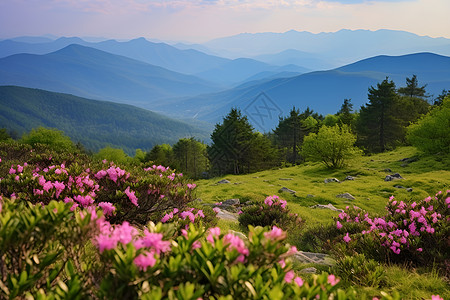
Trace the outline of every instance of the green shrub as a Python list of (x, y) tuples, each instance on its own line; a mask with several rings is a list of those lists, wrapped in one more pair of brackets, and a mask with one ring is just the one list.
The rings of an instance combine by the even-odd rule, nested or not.
[(344, 256), (340, 258), (336, 261), (336, 265), (332, 268), (332, 272), (340, 277), (344, 281), (349, 285), (354, 285), (372, 287), (378, 287), (382, 284), (384, 280), (386, 275), (383, 267), (377, 262), (375, 260), (366, 258), (363, 254), (357, 254), (352, 256)]
[(285, 230), (292, 229), (294, 226), (298, 228), (302, 221), (296, 214), (291, 213), (287, 206), (287, 202), (275, 195), (273, 196), (269, 196), (265, 199), (264, 203), (251, 205), (242, 209), (242, 213), (240, 214), (238, 219), (241, 227), (246, 228), (250, 225), (255, 226), (260, 226), (264, 227), (269, 226), (276, 226)]

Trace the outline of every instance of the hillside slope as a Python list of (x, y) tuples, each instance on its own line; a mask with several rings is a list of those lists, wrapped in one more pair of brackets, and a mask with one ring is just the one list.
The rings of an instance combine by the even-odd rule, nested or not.
[(146, 150), (157, 144), (166, 143), (175, 143), (179, 138), (192, 136), (204, 140), (208, 140), (210, 127), (199, 128), (198, 126), (171, 119), (150, 111), (128, 105), (86, 99), (66, 94), (55, 93), (42, 90), (11, 86), (0, 86), (0, 126), (21, 134), (39, 126), (55, 128), (62, 130), (75, 142), (80, 142), (91, 150), (97, 150), (108, 145), (122, 148), (132, 155), (137, 147)]
[(16, 85), (74, 94), (78, 96), (130, 104), (151, 109), (153, 103), (158, 102), (166, 98), (181, 96), (192, 96), (197, 94), (211, 92), (217, 90), (217, 86), (194, 76), (182, 74), (135, 60), (76, 44), (72, 44), (58, 51), (43, 55), (19, 54), (0, 59), (0, 85)]

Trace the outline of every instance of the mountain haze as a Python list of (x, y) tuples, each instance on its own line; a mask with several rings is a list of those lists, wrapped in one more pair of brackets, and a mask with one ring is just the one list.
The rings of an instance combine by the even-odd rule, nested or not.
[(72, 44), (58, 51), (43, 55), (19, 54), (0, 59), (0, 85), (16, 85), (74, 94), (83, 97), (131, 104), (151, 109), (153, 103), (159, 102), (167, 98), (194, 95), (214, 91), (219, 88), (214, 84), (194, 76), (177, 73), (139, 61), (76, 44)]

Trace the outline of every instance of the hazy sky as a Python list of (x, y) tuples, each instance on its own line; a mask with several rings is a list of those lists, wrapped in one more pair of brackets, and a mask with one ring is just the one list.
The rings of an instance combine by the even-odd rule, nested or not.
[(193, 42), (201, 42), (218, 37), (228, 36), (244, 32), (284, 32), (292, 29), (300, 31), (321, 32), (333, 32), (342, 29), (391, 29), (408, 31), (421, 35), (450, 38), (450, 0), (282, 0), (278, 1), (240, 0), (177, 0), (173, 1), (161, 0), (0, 0), (0, 39), (14, 36), (51, 34), (59, 36), (92, 36), (112, 38), (133, 38), (141, 36), (165, 40), (179, 40)]

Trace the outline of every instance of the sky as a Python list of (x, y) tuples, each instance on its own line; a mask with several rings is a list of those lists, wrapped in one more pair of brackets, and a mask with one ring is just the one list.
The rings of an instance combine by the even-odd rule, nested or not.
[(0, 38), (9, 38), (17, 36), (38, 36), (48, 34), (59, 36), (99, 37), (121, 39), (130, 39), (138, 37), (168, 41), (180, 41), (194, 43), (200, 43), (216, 38), (234, 35), (245, 32), (251, 33), (264, 32), (282, 32), (293, 30), (314, 32), (333, 32), (343, 29), (366, 29), (370, 30), (387, 29), (408, 31), (420, 35), (450, 38), (450, 0), (270, 0), (265, 1), (255, 0), (177, 0), (173, 1), (161, 0), (0, 0)]

